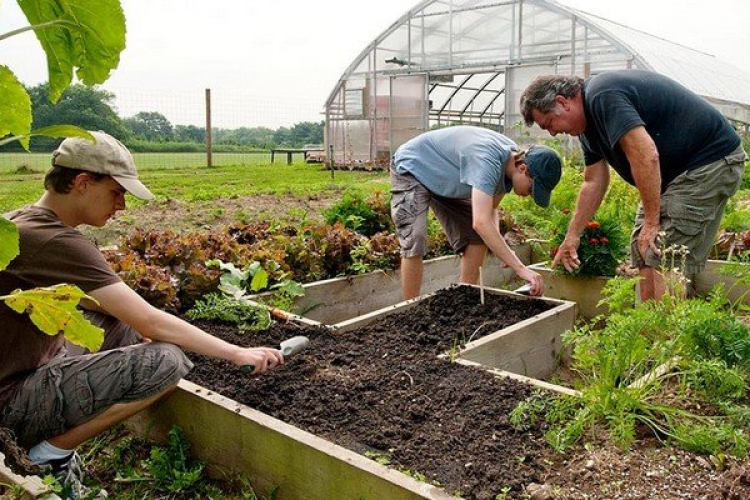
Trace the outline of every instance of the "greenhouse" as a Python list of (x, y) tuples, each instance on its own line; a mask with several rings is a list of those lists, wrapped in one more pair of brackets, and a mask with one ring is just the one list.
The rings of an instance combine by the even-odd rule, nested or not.
[(370, 43), (346, 70), (326, 101), (326, 148), (336, 165), (351, 168), (382, 168), (399, 145), (431, 128), (455, 124), (469, 124), (492, 127), (516, 138), (528, 133), (540, 135), (541, 129), (525, 129), (518, 108), (519, 94), (535, 76), (547, 74), (575, 74), (585, 77), (615, 69), (644, 69), (664, 74), (678, 81), (708, 100), (739, 128), (749, 130), (750, 123), (750, 76), (713, 56), (566, 6), (552, 0), (427, 0), (419, 3)]

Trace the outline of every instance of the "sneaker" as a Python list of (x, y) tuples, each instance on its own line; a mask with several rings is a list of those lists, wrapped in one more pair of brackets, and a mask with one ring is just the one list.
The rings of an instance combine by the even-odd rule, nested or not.
[(41, 467), (54, 476), (61, 489), (57, 492), (60, 497), (65, 500), (91, 500), (107, 498), (109, 494), (104, 490), (99, 490), (83, 485), (83, 473), (82, 462), (79, 455), (75, 452), (65, 458), (50, 461)]

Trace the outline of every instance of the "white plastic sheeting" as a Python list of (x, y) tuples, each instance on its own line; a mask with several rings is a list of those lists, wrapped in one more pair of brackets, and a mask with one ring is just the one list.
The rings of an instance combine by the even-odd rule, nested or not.
[(326, 103), (327, 144), (333, 146), (333, 157), (337, 164), (352, 166), (383, 167), (397, 146), (431, 127), (467, 123), (493, 127), (512, 135), (523, 135), (517, 103), (521, 92), (534, 77), (543, 74), (576, 74), (586, 76), (611, 70), (637, 68), (659, 72), (675, 79), (710, 101), (729, 118), (750, 125), (750, 75), (710, 55), (571, 8), (552, 0), (427, 0), (417, 4), (367, 46), (344, 73)]

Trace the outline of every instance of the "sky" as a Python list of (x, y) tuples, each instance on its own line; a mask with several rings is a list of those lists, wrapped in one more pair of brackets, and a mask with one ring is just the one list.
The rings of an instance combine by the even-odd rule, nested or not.
[[(175, 124), (202, 123), (205, 89), (211, 88), (215, 127), (240, 121), (251, 126), (289, 126), (296, 122), (321, 120), (324, 103), (340, 76), (369, 43), (418, 2), (408, 0), (121, 0), (127, 23), (127, 47), (122, 54), (120, 64), (103, 87), (117, 94), (117, 107), (123, 117), (143, 109), (163, 111)], [(560, 0), (561, 3), (714, 55), (750, 74), (750, 28), (750, 0), (714, 0), (710, 2), (689, 0)], [(0, 41), (0, 64), (6, 64), (26, 84), (40, 83), (47, 80), (45, 57), (32, 32)], [(27, 24), (14, 0), (0, 0), (0, 34)]]

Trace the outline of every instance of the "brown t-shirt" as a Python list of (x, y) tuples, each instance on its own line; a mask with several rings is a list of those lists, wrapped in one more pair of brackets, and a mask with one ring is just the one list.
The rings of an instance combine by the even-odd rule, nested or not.
[[(75, 284), (86, 293), (120, 281), (96, 246), (75, 229), (62, 223), (54, 212), (43, 207), (31, 206), (5, 215), (18, 226), (20, 238), (20, 253), (0, 275), (0, 295), (6, 295), (17, 289), (27, 289), (64, 283)], [(65, 342), (61, 335), (51, 336), (44, 334), (35, 327), (27, 314), (18, 314), (0, 301), (0, 410), (25, 377), (39, 367), (47, 363), (59, 353)]]

